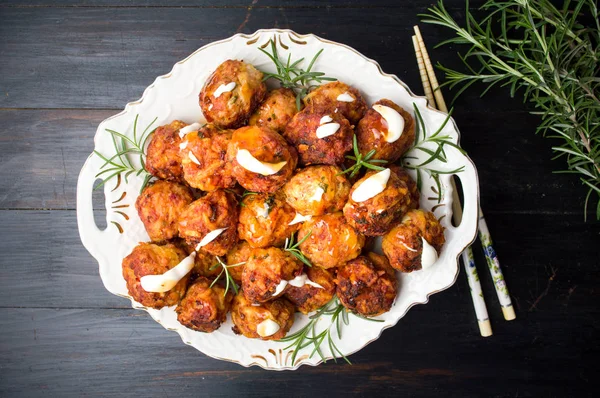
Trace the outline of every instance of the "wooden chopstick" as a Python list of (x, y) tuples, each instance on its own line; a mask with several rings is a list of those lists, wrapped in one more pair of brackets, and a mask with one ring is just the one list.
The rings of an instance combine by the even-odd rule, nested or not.
[[(479, 207), (478, 222), (479, 236), (484, 252), (490, 273), (494, 282), (494, 286), (498, 296), (502, 309), (505, 320), (514, 320), (516, 317), (496, 252), (493, 248), (492, 241), (481, 207)], [(438, 109), (447, 113), (448, 111), (424, 42), (418, 26), (414, 26), (415, 36), (413, 36), (413, 44), (416, 40), (419, 46), (419, 53), (417, 57), (422, 56), (426, 71), (426, 75), (429, 79), (427, 82), (423, 81), (423, 85), (432, 86)], [(456, 216), (458, 212), (462, 217), (462, 211), (454, 181), (452, 178), (453, 194), (453, 212)], [(468, 247), (467, 252), (471, 256), (467, 256), (471, 261), (472, 257), (472, 251)], [(472, 271), (476, 272), (475, 265), (472, 261)], [(422, 80), (425, 75), (421, 72)], [(463, 263), (467, 264), (463, 256)], [(420, 69), (422, 64), (418, 62)], [(460, 222), (455, 219), (455, 223)]]
[(436, 108), (436, 104), (432, 90), (429, 82), (420, 47), (418, 41), (417, 37), (413, 34), (412, 39), (417, 61), (420, 74), (424, 91), (430, 105), (434, 108)]

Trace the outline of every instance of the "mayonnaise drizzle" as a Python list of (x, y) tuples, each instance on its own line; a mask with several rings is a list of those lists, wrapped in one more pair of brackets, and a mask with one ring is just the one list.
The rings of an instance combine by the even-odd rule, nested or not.
[(182, 138), (189, 133), (194, 131), (198, 131), (201, 127), (200, 123), (194, 123), (190, 125), (184, 127), (179, 130), (179, 137)]
[(436, 250), (432, 245), (427, 242), (427, 240), (422, 237), (422, 245), (421, 264), (423, 269), (429, 268), (436, 262), (438, 258), (438, 254)]
[(305, 216), (299, 213), (296, 213), (294, 219), (287, 225), (293, 225), (302, 222), (310, 220), (313, 217), (309, 215), (307, 216)]
[(220, 97), (223, 93), (232, 91), (236, 86), (236, 82), (231, 82), (227, 84), (222, 84), (217, 88), (213, 94), (214, 98), (216, 98)]
[(340, 127), (340, 123), (331, 122), (334, 120), (328, 115), (324, 115), (320, 120), (320, 126), (316, 130), (316, 134), (317, 138), (321, 139), (334, 134), (338, 131)]
[(182, 141), (184, 142), (180, 143), (179, 147), (181, 151), (182, 150), (185, 149), (187, 147), (188, 141)]
[(184, 259), (176, 266), (162, 274), (154, 275), (147, 275), (140, 278), (140, 283), (143, 289), (148, 292), (159, 293), (163, 293), (170, 290), (193, 269), (196, 252), (192, 252), (189, 256)]
[(305, 285), (309, 285), (317, 288), (324, 289), (321, 285), (315, 282), (311, 281), (306, 273), (304, 273), (300, 275), (289, 281), (288, 282), (289, 285), (296, 287), (302, 287)]
[(380, 105), (373, 105), (373, 109), (382, 116), (387, 123), (388, 127), (388, 131), (387, 134), (383, 134), (386, 142), (392, 143), (398, 140), (401, 136), (403, 132), (405, 123), (404, 119), (397, 111), (392, 108), (386, 106)]
[(206, 235), (204, 237), (198, 244), (195, 249), (196, 251), (200, 250), (201, 247), (205, 246), (210, 243), (214, 240), (222, 233), (226, 230), (228, 229), (228, 227), (226, 228), (222, 228), (216, 229), (210, 232)]
[(275, 297), (282, 293), (287, 286), (288, 285), (288, 281), (286, 280), (281, 280), (279, 284), (277, 286), (275, 291), (272, 296), (273, 297)]
[(201, 166), (201, 164), (195, 155), (194, 155), (192, 151), (189, 151), (188, 155), (190, 159), (192, 162), (197, 164), (197, 165)]
[(372, 198), (382, 192), (386, 188), (391, 172), (389, 168), (385, 169), (372, 175), (365, 180), (353, 191), (352, 196), (352, 200), (356, 202), (362, 202)]
[(271, 336), (278, 332), (280, 328), (279, 324), (274, 321), (270, 319), (266, 319), (257, 325), (257, 334), (261, 336), (262, 337), (266, 337)]
[(276, 163), (271, 163), (263, 162), (253, 157), (249, 151), (245, 149), (239, 149), (236, 154), (236, 159), (239, 164), (245, 169), (249, 171), (263, 175), (271, 175), (275, 174), (281, 170), (287, 163), (287, 161)]
[(349, 92), (345, 92), (342, 94), (338, 95), (337, 100), (337, 101), (346, 102), (354, 102), (355, 98), (348, 93)]
[(325, 192), (323, 188), (319, 186), (315, 191), (314, 193), (309, 199), (310, 202), (317, 202), (321, 201), (322, 197)]

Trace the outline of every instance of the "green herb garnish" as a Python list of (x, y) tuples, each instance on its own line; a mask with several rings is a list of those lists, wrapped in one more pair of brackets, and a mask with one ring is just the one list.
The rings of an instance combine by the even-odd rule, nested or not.
[(225, 264), (220, 257), (216, 256), (214, 257), (217, 259), (217, 263), (209, 268), (210, 272), (220, 266), (223, 267), (221, 271), (218, 275), (213, 281), (210, 286), (212, 288), (217, 282), (224, 273), (225, 275), (225, 281), (226, 285), (223, 296), (225, 296), (229, 290), (230, 286), (234, 291), (237, 296), (238, 292), (238, 288), (237, 284), (229, 272), (228, 268), (241, 266), (245, 264), (245, 262), (242, 262), (230, 265)]
[(284, 250), (291, 254), (306, 265), (312, 268), (312, 264), (304, 254), (300, 251), (299, 246), (311, 236), (312, 230), (310, 230), (298, 243), (294, 243), (295, 238), (295, 234), (293, 232), (288, 240), (287, 237), (284, 246)]
[(354, 155), (347, 155), (346, 158), (351, 160), (355, 162), (355, 164), (338, 174), (343, 174), (350, 173), (348, 177), (353, 178), (357, 174), (358, 174), (362, 167), (369, 169), (380, 171), (386, 169), (376, 164), (383, 164), (387, 163), (387, 160), (373, 159), (372, 158), (377, 150), (373, 149), (366, 154), (362, 155), (359, 150), (356, 135), (353, 135), (353, 151)]

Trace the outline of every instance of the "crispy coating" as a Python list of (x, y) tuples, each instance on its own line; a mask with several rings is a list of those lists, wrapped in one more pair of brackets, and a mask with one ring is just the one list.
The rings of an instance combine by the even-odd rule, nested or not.
[[(352, 125), (356, 125), (364, 115), (367, 109), (367, 104), (358, 90), (342, 82), (337, 81), (322, 85), (307, 95), (303, 100), (307, 108), (318, 108), (329, 109), (332, 111), (338, 110)], [(350, 102), (339, 101), (337, 97), (343, 94), (347, 94), (355, 99)]]
[(337, 284), (337, 295), (343, 305), (349, 310), (364, 316), (376, 316), (390, 310), (396, 297), (397, 281), (394, 271), (384, 256), (369, 252), (366, 256), (361, 256), (338, 268), (336, 280)]
[(262, 248), (270, 246), (282, 246), (287, 238), (298, 229), (299, 224), (289, 225), (295, 216), (295, 210), (283, 198), (281, 194), (263, 194), (248, 194), (241, 203), (238, 227), (238, 234), (240, 238), (247, 241), (251, 247)]
[[(335, 113), (331, 110), (327, 108), (311, 108), (304, 108), (304, 110), (296, 114), (286, 127), (284, 134), (285, 139), (295, 147), (298, 153), (300, 165), (323, 164), (338, 165), (343, 163), (345, 159), (345, 155), (352, 147), (352, 142), (353, 130), (348, 120), (339, 113)], [(328, 116), (333, 120), (328, 123), (336, 123), (340, 126), (334, 134), (321, 138), (317, 138), (317, 130), (321, 125), (321, 119)]]
[(221, 130), (211, 124), (207, 124), (201, 128), (198, 132), (193, 132), (186, 135), (182, 142), (181, 149), (181, 153), (182, 165), (185, 179), (190, 186), (206, 191), (213, 191), (220, 188), (231, 188), (236, 185), (236, 181), (232, 174), (232, 166), (226, 159), (227, 148), (232, 136), (233, 131), (229, 130)]
[(188, 124), (177, 120), (169, 124), (157, 128), (152, 135), (147, 150), (147, 154), (145, 162), (145, 166), (149, 173), (155, 177), (161, 179), (178, 182), (184, 182), (183, 173), (179, 151), (179, 145), (181, 142), (179, 135), (179, 130)]
[(304, 267), (309, 280), (323, 286), (320, 288), (307, 284), (300, 287), (290, 286), (285, 293), (285, 297), (293, 303), (301, 313), (307, 314), (318, 309), (330, 301), (335, 293), (336, 287), (332, 272), (318, 267)]
[(268, 92), (264, 101), (256, 111), (250, 118), (249, 125), (255, 125), (264, 126), (280, 133), (284, 131), (286, 126), (297, 112), (296, 100), (296, 96), (292, 90), (288, 88), (280, 88)]
[(217, 284), (210, 288), (211, 281), (201, 276), (193, 282), (189, 287), (184, 297), (176, 308), (177, 318), (180, 323), (186, 327), (197, 331), (210, 333), (218, 329), (225, 320), (233, 298), (233, 294), (229, 291), (225, 294), (225, 289), (221, 286)]
[(388, 132), (388, 125), (386, 121), (378, 112), (371, 108), (367, 111), (365, 115), (360, 121), (356, 129), (356, 133), (359, 150), (363, 155), (374, 149), (375, 153), (372, 159), (382, 159), (390, 162), (394, 162), (400, 158), (413, 144), (415, 139), (415, 123), (411, 114), (391, 101), (386, 99), (382, 99), (373, 105), (382, 105), (396, 110), (404, 120), (405, 124), (401, 136), (395, 141), (391, 143), (384, 140)]
[(152, 243), (139, 243), (128, 256), (123, 259), (122, 266), (123, 276), (126, 282), (129, 294), (136, 301), (144, 306), (159, 309), (165, 306), (171, 306), (177, 304), (185, 293), (189, 278), (189, 274), (183, 278), (169, 291), (162, 293), (147, 292), (142, 288), (140, 280), (143, 276), (163, 274), (180, 263), (186, 256), (185, 251), (173, 244), (167, 244), (162, 246)]
[(192, 192), (185, 186), (176, 183), (160, 180), (146, 187), (138, 197), (135, 204), (136, 209), (141, 220), (151, 240), (157, 242), (168, 240), (178, 236), (178, 225), (177, 223), (182, 212), (193, 200)]
[[(240, 240), (227, 254), (227, 264), (230, 265), (238, 264), (247, 262), (247, 261), (251, 254), (253, 249), (245, 240)], [(233, 267), (229, 267), (228, 270), (233, 279), (239, 284), (241, 284), (243, 272), (245, 264)]]
[(401, 223), (397, 225), (384, 235), (382, 241), (382, 250), (389, 260), (392, 267), (403, 272), (410, 272), (422, 269), (421, 258), (423, 247), (422, 237), (431, 245), (432, 245), (439, 254), (444, 243), (445, 243), (444, 228), (439, 222), (433, 213), (420, 210), (411, 210), (404, 217)]
[[(207, 80), (199, 95), (199, 103), (206, 120), (222, 128), (236, 128), (244, 125), (252, 113), (264, 99), (267, 91), (263, 78), (263, 74), (252, 65), (239, 60), (227, 60), (220, 65)], [(231, 83), (235, 83), (235, 87), (230, 91), (222, 92), (217, 98), (215, 94)]]
[(208, 253), (200, 249), (196, 254), (194, 266), (192, 273), (194, 277), (205, 277), (213, 281), (219, 274), (222, 270), (221, 266), (214, 267), (217, 263), (215, 256)]
[(393, 173), (395, 173), (401, 180), (405, 182), (408, 188), (410, 194), (411, 200), (409, 207), (409, 209), (415, 209), (419, 208), (420, 194), (416, 183), (405, 169), (397, 165), (390, 165), (389, 167)]
[(303, 264), (290, 253), (278, 248), (271, 247), (266, 249), (258, 248), (253, 250), (244, 267), (242, 278), (242, 288), (247, 299), (258, 304), (272, 299), (281, 296), (290, 285), (275, 296), (276, 290), (281, 281), (290, 281), (302, 273), (303, 268)]
[(357, 232), (347, 221), (341, 211), (321, 216), (317, 216), (303, 223), (299, 230), (297, 239), (300, 241), (310, 232), (310, 236), (300, 244), (300, 251), (310, 260), (312, 264), (326, 269), (340, 266), (359, 255), (365, 243), (365, 237)]
[(336, 166), (322, 165), (310, 166), (298, 171), (286, 184), (283, 189), (287, 202), (298, 212), (303, 215), (320, 215), (341, 210), (346, 202), (350, 191), (350, 184), (345, 175), (339, 174), (343, 171)]
[[(263, 340), (278, 340), (284, 337), (291, 328), (294, 321), (294, 314), (295, 310), (293, 304), (284, 298), (280, 298), (257, 305), (253, 305), (251, 301), (247, 299), (243, 291), (240, 291), (233, 299), (231, 311), (232, 319), (234, 326), (232, 329), (234, 333), (243, 335), (248, 338), (259, 338)], [(270, 336), (262, 337), (257, 333), (257, 326), (267, 319), (269, 319), (277, 323), (280, 328), (276, 333)]]
[[(290, 179), (297, 164), (298, 158), (296, 150), (285, 141), (282, 136), (269, 128), (257, 126), (246, 126), (235, 131), (229, 144), (227, 154), (228, 161), (232, 164), (234, 176), (240, 185), (250, 191), (271, 193), (275, 192), (280, 188)], [(239, 149), (244, 149), (249, 151), (252, 156), (262, 162), (271, 163), (288, 162), (277, 173), (270, 175), (264, 175), (247, 170), (237, 162), (236, 156)]]
[(365, 175), (354, 184), (350, 192), (349, 200), (344, 207), (343, 212), (349, 224), (353, 226), (358, 232), (368, 236), (377, 236), (385, 234), (392, 226), (395, 221), (401, 217), (408, 211), (411, 201), (411, 197), (406, 183), (399, 178), (395, 173), (391, 173), (385, 189), (380, 193), (373, 197), (363, 202), (355, 202), (352, 198), (352, 194), (362, 182), (377, 172), (375, 171), (369, 171)]
[(193, 202), (188, 206), (180, 216), (179, 227), (179, 233), (181, 237), (185, 239), (188, 244), (195, 247), (209, 232), (222, 228), (228, 228), (213, 240), (201, 248), (204, 252), (217, 256), (225, 255), (237, 242), (237, 227), (238, 215), (237, 202), (233, 194), (223, 190), (216, 190)]

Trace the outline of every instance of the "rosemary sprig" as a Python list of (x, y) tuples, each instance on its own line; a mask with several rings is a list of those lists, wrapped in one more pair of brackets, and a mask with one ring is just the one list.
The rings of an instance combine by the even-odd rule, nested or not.
[[(149, 131), (150, 127), (156, 122), (157, 118), (148, 124), (138, 138), (137, 126), (139, 115), (136, 115), (133, 128), (133, 139), (126, 134), (121, 133), (111, 129), (105, 129), (111, 136), (115, 150), (114, 156), (106, 156), (95, 150), (93, 152), (105, 162), (100, 168), (100, 172), (96, 174), (96, 178), (102, 177), (102, 181), (93, 188), (98, 189), (110, 180), (120, 174), (124, 173), (125, 182), (128, 183), (128, 177), (135, 172), (137, 176), (144, 175), (144, 180), (140, 192), (142, 191), (152, 177), (145, 168), (146, 144), (149, 138), (154, 132), (155, 129)], [(130, 156), (139, 156), (139, 166), (133, 162)]]
[(353, 155), (346, 155), (346, 158), (351, 160), (355, 162), (355, 164), (344, 170), (340, 174), (350, 173), (349, 177), (352, 178), (357, 174), (358, 174), (362, 167), (364, 167), (368, 169), (380, 171), (386, 169), (376, 164), (383, 164), (387, 163), (387, 160), (373, 159), (372, 158), (377, 150), (373, 149), (363, 156), (359, 151), (356, 134), (353, 137)]
[(298, 242), (294, 243), (295, 239), (295, 235), (293, 232), (290, 237), (291, 238), (286, 238), (284, 246), (284, 250), (291, 254), (306, 265), (312, 268), (312, 264), (308, 258), (300, 251), (299, 246), (311, 236), (312, 230), (311, 230)]
[[(479, 22), (470, 14), (468, 1), (464, 27), (458, 24), (444, 7), (442, 0), (430, 9), (428, 14), (422, 15), (424, 22), (443, 26), (452, 30), (456, 36), (439, 44), (466, 45), (469, 50), (460, 57), (468, 71), (460, 72), (438, 65), (446, 74), (446, 83), (450, 88), (459, 87), (456, 97), (473, 84), (479, 81), (487, 84), (482, 95), (495, 85), (508, 86), (512, 97), (521, 88), (524, 97), (534, 108), (530, 113), (540, 115), (542, 120), (536, 131), (548, 137), (559, 140), (560, 144), (552, 147), (557, 156), (565, 158), (568, 169), (560, 172), (577, 174), (588, 190), (584, 205), (586, 218), (588, 205), (592, 193), (597, 197), (596, 217), (600, 220), (600, 98), (600, 16), (595, 0), (565, 1), (563, 7), (558, 10), (550, 0), (489, 0), (481, 8), (489, 14)], [(586, 28), (577, 19), (586, 19), (591, 22)]]
[[(450, 119), (453, 110), (451, 110), (438, 129), (432, 134), (428, 134), (421, 114), (419, 109), (415, 103), (413, 103), (416, 118), (415, 141), (413, 146), (402, 159), (403, 168), (416, 170), (417, 174), (417, 186), (420, 191), (422, 187), (422, 177), (421, 173), (424, 172), (434, 180), (437, 188), (437, 195), (436, 199), (439, 204), (443, 198), (443, 187), (440, 180), (440, 175), (445, 174), (454, 174), (464, 171), (464, 166), (451, 170), (444, 170), (433, 166), (434, 162), (441, 163), (447, 163), (447, 159), (444, 147), (449, 146), (458, 149), (461, 153), (465, 153), (461, 147), (453, 143), (451, 135), (441, 135), (442, 131)], [(418, 150), (427, 156), (424, 160), (417, 155)], [(414, 165), (415, 160), (420, 162)]]
[(229, 290), (230, 286), (233, 289), (236, 295), (238, 294), (238, 286), (237, 284), (229, 272), (228, 268), (240, 266), (246, 263), (242, 262), (230, 265), (225, 264), (220, 257), (216, 256), (217, 263), (208, 269), (212, 271), (220, 266), (223, 267), (221, 271), (213, 281), (210, 286), (212, 288), (217, 282), (224, 273), (225, 275), (225, 284), (226, 284), (223, 296), (225, 296)]
[(299, 66), (304, 62), (304, 58), (291, 62), (291, 52), (285, 63), (280, 60), (275, 41), (270, 39), (271, 54), (262, 48), (258, 48), (272, 60), (278, 72), (272, 73), (263, 71), (264, 76), (264, 80), (271, 78), (280, 82), (281, 87), (292, 89), (296, 95), (296, 106), (299, 111), (301, 108), (301, 100), (308, 94), (310, 90), (317, 86), (312, 82), (319, 83), (327, 81), (336, 81), (337, 79), (325, 76), (325, 73), (321, 72), (312, 71), (312, 67), (324, 49), (319, 50), (312, 59), (306, 71)]

